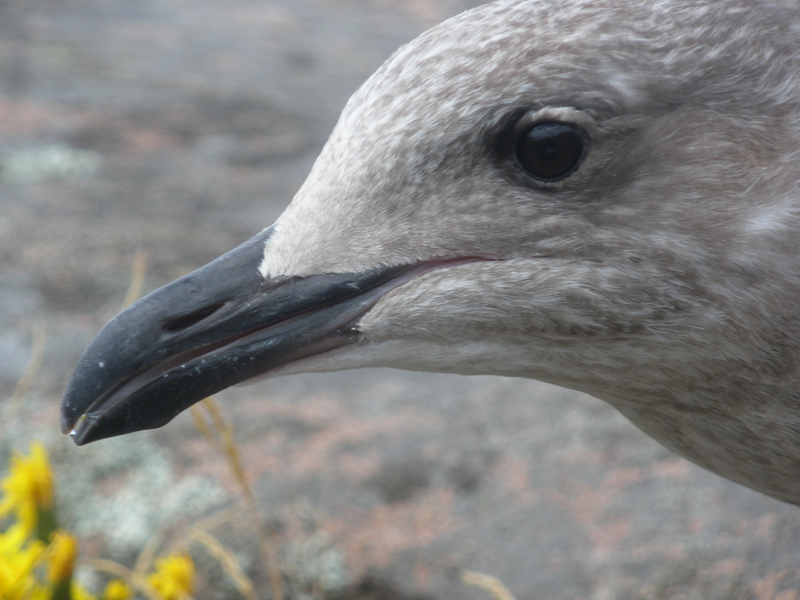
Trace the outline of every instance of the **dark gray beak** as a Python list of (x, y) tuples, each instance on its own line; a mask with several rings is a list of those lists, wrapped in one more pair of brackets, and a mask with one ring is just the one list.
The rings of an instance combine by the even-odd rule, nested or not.
[(286, 364), (360, 341), (353, 324), (388, 290), (413, 277), (420, 266), (383, 267), (357, 274), (323, 274), (300, 278), (264, 279), (258, 272), (271, 227), (204, 267), (161, 288), (130, 306), (106, 325), (81, 357), (64, 394), (61, 416), (62, 429), (79, 445), (131, 432), (160, 427), (193, 404), (232, 385), (273, 370)]

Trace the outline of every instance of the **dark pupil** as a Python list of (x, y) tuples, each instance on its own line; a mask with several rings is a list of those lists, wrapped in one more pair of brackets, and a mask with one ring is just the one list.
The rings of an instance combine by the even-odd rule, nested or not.
[(540, 180), (553, 181), (563, 178), (572, 172), (579, 162), (584, 150), (582, 136), (574, 127), (560, 123), (541, 123), (531, 128), (519, 141), (517, 147), (517, 157), (520, 163), (530, 175)]

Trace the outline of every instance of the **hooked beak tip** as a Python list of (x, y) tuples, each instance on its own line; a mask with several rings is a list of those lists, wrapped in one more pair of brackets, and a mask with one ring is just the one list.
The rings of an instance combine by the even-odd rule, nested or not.
[(64, 433), (68, 435), (77, 446), (82, 446), (94, 440), (94, 438), (88, 439), (90, 432), (99, 421), (101, 417), (84, 414), (83, 413), (71, 427), (64, 428)]

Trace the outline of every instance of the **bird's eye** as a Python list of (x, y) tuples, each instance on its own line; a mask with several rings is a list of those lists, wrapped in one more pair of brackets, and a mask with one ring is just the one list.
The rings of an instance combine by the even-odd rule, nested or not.
[(572, 126), (557, 122), (541, 122), (534, 125), (523, 134), (516, 145), (516, 156), (519, 163), (532, 177), (545, 182), (553, 182), (564, 178), (575, 170), (583, 157), (585, 149), (584, 137), (581, 131)]

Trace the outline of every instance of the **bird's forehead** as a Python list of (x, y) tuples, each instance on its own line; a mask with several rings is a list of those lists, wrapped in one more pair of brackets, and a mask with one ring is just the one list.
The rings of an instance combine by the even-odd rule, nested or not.
[[(791, 28), (797, 16), (744, 0), (658, 0), (511, 0), (483, 6), (446, 21), (400, 49), (353, 95), (307, 181), (281, 219), (267, 246), (260, 272), (265, 275), (304, 275), (322, 272), (358, 271), (381, 264), (418, 260), (473, 249), (462, 246), (469, 233), (485, 229), (490, 209), (500, 211), (492, 197), (495, 180), (486, 175), (487, 161), (480, 162), (474, 141), (486, 138), (503, 113), (518, 112), (521, 107), (572, 107), (599, 121), (620, 117), (642, 119), (680, 105), (701, 106), (715, 114), (728, 112), (727, 102), (758, 107), (796, 101), (798, 28)], [(785, 98), (765, 98), (769, 94), (784, 94)], [(794, 85), (779, 84), (794, 78)]]
[(412, 134), (428, 129), (431, 124), (456, 124), (482, 114), (486, 108), (499, 103), (527, 102), (544, 105), (555, 103), (618, 114), (687, 100), (687, 94), (713, 93), (717, 81), (722, 94), (729, 98), (732, 79), (774, 68), (775, 59), (782, 53), (796, 54), (797, 30), (789, 31), (797, 15), (738, 0), (703, 2), (692, 0), (510, 0), (479, 7), (440, 24), (399, 50), (354, 94), (342, 115), (342, 131), (366, 137), (372, 133)]
[[(530, 1), (524, 2), (501, 2), (467, 12), (429, 31), (396, 52), (351, 99), (342, 115), (340, 131), (367, 137), (370, 133), (410, 135), (423, 131), (431, 132), (431, 126), (459, 125), (481, 116), (494, 105), (536, 100), (543, 104), (558, 97), (567, 102), (575, 94), (595, 87), (591, 77), (600, 62), (597, 51), (604, 37), (598, 32), (612, 25), (608, 12), (582, 0), (558, 3)], [(602, 79), (611, 87), (617, 86), (621, 94), (640, 95), (628, 64), (627, 70), (606, 59)], [(625, 43), (618, 30), (613, 36), (616, 48)]]

